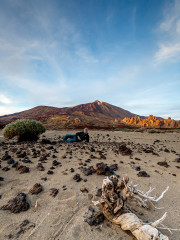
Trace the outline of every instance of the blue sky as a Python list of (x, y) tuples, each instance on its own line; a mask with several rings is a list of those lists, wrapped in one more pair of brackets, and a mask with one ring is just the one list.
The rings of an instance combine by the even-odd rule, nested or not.
[(175, 119), (180, 119), (180, 0), (157, 0), (65, 0), (33, 0), (29, 1), (21, 0), (0, 0), (0, 115), (17, 112), (40, 105), (61, 107), (70, 106), (91, 102), (97, 99), (123, 108), (139, 115), (147, 115), (152, 114), (166, 118), (170, 116)]

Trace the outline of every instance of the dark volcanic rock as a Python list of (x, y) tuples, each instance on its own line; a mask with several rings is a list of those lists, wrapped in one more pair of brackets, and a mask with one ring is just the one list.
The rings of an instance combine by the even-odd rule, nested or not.
[(17, 162), (15, 162), (12, 166), (12, 168), (16, 168), (17, 167), (19, 163)]
[(50, 150), (55, 148), (52, 146), (48, 146), (47, 149)]
[(7, 164), (14, 164), (15, 162), (13, 158), (10, 158), (7, 162)]
[(44, 154), (46, 155), (41, 156), (39, 160), (39, 161), (44, 162), (47, 160), (48, 154)]
[(140, 177), (150, 177), (149, 173), (148, 175), (146, 171), (141, 171), (137, 174), (139, 178)]
[(48, 170), (47, 174), (50, 175), (52, 175), (54, 172), (50, 170)]
[(2, 160), (7, 160), (11, 159), (11, 157), (8, 153), (7, 150), (2, 158)]
[(102, 188), (99, 188), (96, 193), (97, 198), (98, 197), (101, 197), (102, 193)]
[(59, 190), (55, 188), (51, 188), (50, 191), (50, 196), (56, 197), (57, 193), (58, 195)]
[(45, 169), (43, 165), (41, 164), (43, 163), (38, 163), (37, 168), (39, 171), (44, 171)]
[(76, 182), (80, 182), (82, 179), (80, 176), (80, 174), (75, 174), (73, 178)]
[(62, 164), (56, 160), (54, 160), (52, 164), (54, 165), (52, 166), (56, 166), (60, 164)]
[(0, 177), (0, 181), (4, 181), (4, 178), (2, 177)]
[(91, 207), (89, 207), (89, 212), (86, 213), (84, 217), (84, 221), (88, 223), (91, 226), (95, 225), (96, 226), (103, 222), (104, 220), (104, 216), (102, 212), (100, 211), (96, 211)]
[(27, 163), (32, 163), (31, 159), (30, 161), (28, 157), (25, 157), (22, 161), (22, 162)]
[(132, 150), (129, 148), (125, 146), (127, 145), (123, 144), (119, 146), (119, 151), (123, 156), (127, 155), (131, 155), (132, 154)]
[(48, 139), (42, 139), (41, 143), (44, 144), (51, 144), (51, 141)]
[(30, 189), (29, 193), (30, 192), (32, 194), (36, 194), (40, 193), (43, 189), (41, 184), (37, 183)]
[(82, 167), (80, 168), (81, 170), (86, 176), (91, 175), (96, 172), (96, 171), (93, 166), (91, 166), (87, 168), (86, 167)]
[(70, 172), (74, 172), (75, 171), (72, 167), (70, 170)]
[(44, 178), (40, 178), (42, 179), (40, 180), (47, 181), (47, 177), (42, 177)]
[(24, 173), (28, 173), (30, 170), (28, 169), (30, 168), (22, 165), (21, 165), (16, 168), (19, 172), (20, 174)]
[(180, 163), (180, 156), (179, 158), (177, 158), (173, 161), (179, 163)]
[(26, 152), (24, 151), (25, 152), (18, 153), (17, 156), (19, 158), (24, 158), (26, 156)]
[(169, 164), (165, 161), (161, 161), (163, 162), (159, 162), (157, 163), (158, 165), (166, 167), (166, 168), (170, 166), (171, 165), (167, 165)]
[(26, 194), (24, 193), (19, 193), (16, 197), (8, 201), (8, 203), (0, 208), (2, 210), (8, 210), (12, 212), (13, 213), (18, 213), (22, 211), (27, 211), (29, 208), (29, 204), (26, 199)]
[(10, 169), (10, 168), (6, 166), (7, 167), (2, 168), (3, 171), (9, 171)]
[(35, 224), (30, 222), (28, 219), (25, 219), (22, 223), (17, 226), (16, 226), (14, 230), (13, 231), (11, 227), (11, 233), (7, 236), (9, 240), (10, 239), (19, 239), (21, 236), (21, 239), (24, 239), (23, 236), (20, 235), (22, 235), (27, 231), (30, 229), (35, 227)]
[(108, 166), (108, 165), (103, 163), (102, 161), (101, 163), (97, 163), (96, 166), (97, 167), (96, 171), (97, 175), (102, 175), (109, 176), (115, 173), (113, 172), (118, 169), (118, 165), (116, 164), (112, 164), (114, 165)]

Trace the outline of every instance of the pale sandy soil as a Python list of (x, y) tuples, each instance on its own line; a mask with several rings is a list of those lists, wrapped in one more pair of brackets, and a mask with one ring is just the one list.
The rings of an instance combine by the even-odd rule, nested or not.
[[(175, 133), (155, 134), (132, 132), (90, 131), (90, 144), (82, 144), (78, 147), (74, 144), (57, 144), (53, 147), (59, 152), (54, 154), (54, 150), (47, 150), (47, 145), (43, 146), (46, 151), (52, 153), (48, 158), (47, 163), (43, 163), (46, 171), (38, 171), (36, 167), (38, 162), (39, 158), (32, 158), (32, 152), (29, 158), (34, 163), (22, 163), (30, 168), (30, 173), (20, 174), (13, 168), (6, 172), (1, 169), (7, 165), (7, 161), (1, 161), (0, 176), (5, 180), (0, 182), (0, 207), (8, 202), (8, 200), (16, 196), (18, 192), (23, 192), (27, 194), (27, 199), (30, 204), (30, 210), (16, 214), (6, 211), (0, 210), (0, 240), (10, 239), (7, 235), (12, 234), (12, 239), (18, 239), (47, 240), (51, 239), (68, 240), (134, 240), (132, 235), (123, 231), (118, 227), (106, 220), (98, 227), (90, 227), (84, 220), (84, 216), (91, 204), (91, 196), (96, 194), (97, 189), (101, 187), (104, 176), (93, 174), (86, 177), (78, 168), (80, 167), (79, 163), (89, 159), (92, 153), (96, 158), (86, 165), (96, 167), (96, 163), (101, 162), (111, 164), (118, 163), (119, 169), (115, 172), (122, 177), (127, 173), (134, 184), (139, 184), (139, 189), (147, 191), (150, 186), (155, 187), (154, 195), (157, 195), (169, 185), (169, 190), (157, 206), (163, 206), (165, 209), (157, 210), (152, 209), (149, 211), (141, 208), (137, 214), (145, 221), (151, 222), (161, 217), (166, 210), (168, 216), (163, 224), (172, 228), (180, 228), (180, 169), (175, 166), (180, 166), (180, 163), (174, 162), (175, 159), (180, 157), (180, 133)], [(133, 151), (132, 157), (114, 153), (108, 143), (113, 141), (118, 142), (125, 142)], [(26, 219), (35, 224), (35, 228), (31, 227), (17, 236), (19, 229), (19, 225)], [(43, 187), (43, 191), (37, 195), (32, 195), (28, 193), (30, 189), (35, 183), (40, 183)], [(53, 154), (57, 156), (56, 160), (61, 162), (62, 166), (55, 167), (53, 175), (46, 175), (52, 164), (53, 158)], [(55, 139), (65, 134), (65, 131), (47, 131), (45, 134), (48, 138)], [(138, 152), (139, 146), (153, 146), (154, 150), (159, 156), (154, 155), (151, 153)], [(136, 170), (132, 168), (133, 165), (139, 166), (149, 174), (149, 178), (138, 177)], [(171, 240), (180, 240), (180, 231), (173, 232), (173, 236), (167, 230), (161, 230), (164, 234), (168, 235)], [(93, 146), (97, 151), (102, 150), (106, 157), (106, 160), (100, 159), (98, 152), (90, 152), (89, 146)], [(49, 189), (53, 187), (59, 189), (58, 195), (54, 198), (49, 195)], [(73, 180), (74, 173), (79, 173), (83, 179), (80, 183)], [(157, 165), (157, 162), (166, 160), (170, 166), (167, 168)], [(27, 151), (32, 149), (23, 144), (17, 145), (18, 149), (23, 148)], [(0, 161), (7, 149), (3, 149), (0, 145)], [(85, 186), (89, 192), (84, 194), (79, 190)], [(9, 151), (14, 160), (18, 160), (16, 154)], [(33, 147), (41, 150), (41, 144), (37, 143)], [(38, 207), (34, 212), (34, 204), (38, 199)], [(47, 177), (47, 181), (40, 180), (43, 177)], [(70, 172), (70, 168), (74, 168), (75, 172)], [(166, 147), (170, 152), (163, 152)], [(63, 185), (68, 189), (63, 191)], [(156, 140), (160, 140), (160, 142), (153, 143)], [(139, 157), (141, 161), (134, 160)], [(66, 153), (67, 157), (61, 158)], [(82, 181), (87, 178), (87, 182)], [(70, 152), (71, 149), (73, 154), (66, 152)], [(171, 152), (172, 149), (177, 153)], [(162, 147), (163, 151), (159, 151)], [(132, 161), (136, 164), (131, 163)]]

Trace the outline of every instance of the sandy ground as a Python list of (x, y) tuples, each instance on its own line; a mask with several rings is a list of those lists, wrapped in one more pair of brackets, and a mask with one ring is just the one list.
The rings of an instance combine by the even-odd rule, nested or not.
[[(135, 238), (128, 232), (124, 232), (118, 227), (106, 220), (98, 226), (89, 226), (84, 220), (84, 216), (87, 211), (89, 206), (92, 205), (92, 195), (95, 196), (97, 189), (101, 187), (104, 176), (96, 174), (85, 176), (79, 168), (82, 164), (86, 164), (95, 168), (97, 163), (102, 162), (109, 164), (118, 163), (118, 169), (115, 173), (122, 177), (127, 174), (134, 184), (139, 184), (139, 189), (147, 191), (150, 186), (155, 187), (154, 194), (158, 196), (160, 192), (169, 186), (169, 190), (161, 201), (156, 205), (165, 208), (160, 210), (150, 209), (152, 210), (139, 209), (137, 215), (143, 219), (143, 221), (151, 222), (161, 217), (166, 211), (168, 215), (163, 224), (171, 228), (180, 228), (180, 167), (180, 163), (174, 162), (174, 160), (180, 157), (180, 133), (166, 133), (156, 134), (132, 132), (90, 131), (90, 144), (65, 143), (53, 145), (53, 149), (49, 150), (47, 148), (50, 144), (44, 145), (37, 143), (34, 146), (25, 144), (6, 145), (0, 146), (0, 161), (7, 150), (14, 160), (19, 161), (16, 154), (11, 151), (11, 147), (21, 148), (30, 154), (28, 156), (32, 163), (21, 163), (30, 168), (30, 172), (21, 174), (9, 165), (10, 171), (2, 171), (4, 167), (8, 166), (7, 161), (1, 161), (0, 176), (4, 178), (4, 181), (0, 181), (0, 207), (7, 203), (9, 199), (15, 197), (19, 192), (23, 192), (27, 194), (27, 199), (31, 208), (27, 211), (15, 214), (5, 210), (0, 210), (0, 239), (32, 239), (47, 240), (52, 239), (67, 240), (106, 240), (131, 240)], [(132, 156), (123, 156), (112, 151), (113, 142), (123, 142), (133, 151)], [(45, 152), (51, 154), (43, 165), (46, 171), (39, 171), (36, 167), (41, 156), (32, 159), (32, 148), (40, 150), (40, 154)], [(50, 139), (56, 141), (65, 134), (65, 131), (47, 131), (44, 135)], [(35, 183), (40, 183), (43, 187), (43, 191), (37, 195), (31, 195), (29, 191)], [(172, 236), (167, 230), (160, 230), (172, 240), (180, 240), (180, 231), (174, 231)], [(149, 177), (138, 177), (134, 166), (139, 166), (151, 176)], [(56, 166), (53, 170), (54, 174), (48, 176), (47, 172), (52, 166), (53, 159), (61, 162), (61, 165)], [(159, 153), (159, 156), (142, 151), (142, 148), (153, 147), (155, 153)], [(50, 188), (56, 188), (60, 191), (54, 199), (49, 192)], [(30, 222), (22, 232), (20, 225), (26, 218)], [(81, 176), (83, 181), (77, 182), (72, 178), (78, 172)], [(164, 161), (165, 159), (170, 166), (168, 168), (158, 165), (157, 162)], [(107, 159), (100, 159), (98, 152), (101, 150)], [(83, 187), (87, 187), (89, 193), (84, 193), (79, 190)], [(38, 205), (35, 211), (34, 207), (37, 199)], [(91, 147), (95, 148), (95, 152), (90, 151)], [(84, 161), (91, 158), (91, 163)], [(75, 173), (69, 170), (74, 167)], [(163, 151), (166, 147), (170, 152)], [(42, 180), (42, 178), (47, 177), (47, 181)], [(0, 142), (5, 141), (0, 137)], [(57, 158), (53, 158), (54, 154)]]

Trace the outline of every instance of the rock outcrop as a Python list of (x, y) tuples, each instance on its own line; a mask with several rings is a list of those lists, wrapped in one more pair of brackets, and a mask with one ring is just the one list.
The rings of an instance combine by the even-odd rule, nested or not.
[(121, 122), (126, 124), (138, 126), (150, 128), (179, 128), (180, 126), (180, 121), (176, 121), (176, 120), (170, 118), (170, 117), (167, 119), (160, 119), (152, 115), (149, 115), (149, 117), (144, 119), (141, 118), (136, 116), (131, 118), (124, 118)]

